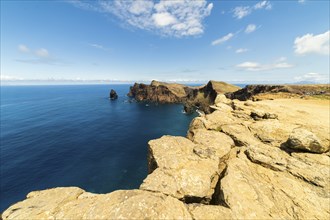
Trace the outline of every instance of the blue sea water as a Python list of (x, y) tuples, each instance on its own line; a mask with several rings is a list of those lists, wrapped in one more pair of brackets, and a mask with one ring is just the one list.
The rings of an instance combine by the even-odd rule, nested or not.
[[(161, 105), (127, 102), (126, 94), (129, 89), (129, 85), (69, 85), (65, 86), (1, 86), (1, 106), (0, 167), (1, 171), (0, 212), (7, 208), (12, 204), (23, 199), (30, 191), (62, 186), (78, 186), (89, 192), (100, 193), (105, 193), (120, 189), (137, 189), (147, 174), (147, 142), (151, 139), (158, 138), (165, 134), (185, 136), (190, 122), (195, 115), (186, 115), (182, 113), (182, 106), (173, 104)], [(112, 101), (107, 98), (111, 88), (115, 89), (119, 96), (118, 100)]]

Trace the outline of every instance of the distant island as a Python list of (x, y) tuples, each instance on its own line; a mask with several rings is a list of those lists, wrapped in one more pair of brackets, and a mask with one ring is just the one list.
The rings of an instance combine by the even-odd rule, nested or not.
[(330, 137), (330, 89), (329, 85), (250, 85), (242, 88), (222, 82), (210, 81), (204, 86), (195, 87), (152, 81), (150, 85), (135, 83), (127, 94), (139, 101), (148, 101), (162, 103), (182, 103), (186, 106), (195, 106), (203, 110), (206, 114), (195, 118), (191, 123), (186, 137), (166, 136), (148, 142), (148, 174), (138, 189), (132, 190), (119, 190), (106, 194), (93, 194), (76, 187), (62, 187), (32, 192), (28, 194), (26, 199), (13, 205), (2, 213), (2, 219), (135, 219), (316, 219), (330, 219), (330, 213)]

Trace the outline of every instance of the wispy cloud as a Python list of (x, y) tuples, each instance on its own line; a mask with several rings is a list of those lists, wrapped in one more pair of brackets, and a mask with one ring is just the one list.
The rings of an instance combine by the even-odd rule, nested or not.
[(324, 82), (329, 83), (329, 76), (325, 74), (322, 74), (314, 72), (309, 72), (311, 73), (302, 74), (304, 75), (294, 77), (295, 80), (298, 81), (302, 81), (319, 82)]
[(234, 52), (239, 54), (240, 53), (244, 53), (248, 51), (248, 49), (246, 48), (240, 48), (238, 49)]
[(257, 28), (258, 27), (254, 24), (250, 24), (246, 27), (245, 32), (246, 33), (248, 34), (254, 32)]
[(262, 1), (258, 2), (257, 4), (255, 4), (253, 8), (256, 10), (261, 9), (263, 9), (270, 10), (272, 7), (271, 3), (268, 1)]
[(23, 53), (29, 53), (30, 51), (30, 49), (25, 45), (22, 44), (18, 45), (18, 50)]
[(92, 43), (91, 44), (87, 44), (90, 46), (94, 48), (99, 49), (105, 51), (110, 51), (110, 48), (108, 48), (100, 44)]
[(36, 49), (35, 54), (36, 56), (42, 58), (46, 58), (50, 57), (50, 55), (47, 49), (43, 48), (41, 48), (37, 50)]
[(101, 13), (114, 15), (116, 17), (124, 23), (137, 28), (153, 32), (163, 36), (170, 36), (179, 37), (199, 35), (204, 32), (203, 19), (210, 15), (213, 7), (213, 3), (207, 3), (206, 0), (193, 1), (187, 0), (173, 0), (169, 1), (165, 0), (161, 0), (157, 2), (150, 0), (128, 1), (117, 0), (109, 1), (92, 1), (86, 2), (76, 0), (69, 2), (79, 8), (95, 11)]
[(294, 47), (295, 51), (294, 52), (299, 55), (311, 54), (314, 53), (314, 54), (329, 55), (329, 51), (330, 49), (329, 45), (330, 35), (330, 30), (326, 32), (318, 35), (311, 34), (307, 34), (300, 37), (297, 37), (294, 42)]
[(234, 35), (233, 33), (230, 33), (218, 39), (214, 40), (211, 44), (211, 45), (215, 46), (213, 45), (218, 45), (223, 43), (231, 39)]
[(25, 45), (21, 44), (19, 45), (18, 46), (18, 50), (22, 53), (23, 53), (26, 58), (15, 59), (16, 62), (34, 64), (39, 64), (58, 65), (63, 65), (67, 63), (63, 61), (52, 56), (51, 55), (47, 49), (43, 48), (41, 48), (34, 50), (29, 49), (29, 47)]
[(298, 3), (303, 4), (307, 1), (304, 0), (298, 0)]
[(235, 66), (237, 67), (237, 68), (248, 71), (263, 71), (279, 69), (292, 68), (293, 66), (293, 65), (286, 62), (286, 58), (285, 57), (281, 57), (281, 58), (277, 60), (273, 63), (269, 64), (261, 64), (257, 62), (253, 62), (249, 61), (241, 63)]
[(263, 10), (268, 10), (272, 9), (272, 5), (271, 5), (270, 1), (261, 1), (252, 6), (238, 6), (236, 7), (232, 10), (233, 16), (234, 17), (238, 19), (241, 19), (251, 14), (253, 11), (258, 10), (265, 9)]

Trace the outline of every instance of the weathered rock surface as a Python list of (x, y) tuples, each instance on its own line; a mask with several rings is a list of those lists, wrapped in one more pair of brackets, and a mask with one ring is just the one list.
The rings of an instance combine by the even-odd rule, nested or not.
[(66, 187), (64, 188), (58, 188), (34, 192), (28, 194), (27, 199), (12, 206), (2, 214), (3, 219), (193, 219), (188, 210), (182, 202), (169, 196), (159, 193), (154, 193), (138, 190), (121, 190), (106, 194), (97, 194), (87, 193), (81, 189), (74, 187)]
[(329, 151), (330, 131), (330, 111), (328, 102), (316, 102), (309, 100), (265, 100), (257, 102), (230, 100), (218, 95), (214, 112), (194, 119), (191, 124), (186, 138), (182, 137), (165, 136), (149, 142), (148, 164), (149, 174), (141, 185), (139, 190), (127, 190), (98, 195), (85, 192), (78, 188), (60, 188), (30, 193), (27, 199), (12, 206), (3, 213), (2, 219), (62, 218), (86, 219), (94, 218), (103, 219), (140, 219), (144, 218), (157, 219), (330, 219), (330, 155)]
[(320, 188), (294, 177), (286, 172), (277, 172), (260, 165), (247, 160), (242, 153), (241, 157), (233, 159), (228, 162), (227, 170), (225, 175), (221, 182), (221, 189), (224, 195), (225, 201), (231, 210), (234, 218), (241, 219), (328, 219), (330, 214), (329, 209), (329, 196)]
[(298, 128), (293, 130), (289, 137), (289, 138), (286, 143), (286, 146), (293, 149), (303, 150), (316, 153), (323, 153), (327, 151), (329, 151), (329, 145), (324, 147), (318, 137), (314, 134), (313, 133), (301, 128)]
[[(172, 196), (187, 202), (195, 201), (196, 202), (208, 203), (211, 201), (213, 193), (219, 177), (218, 164), (219, 166), (219, 157), (215, 160), (210, 160), (205, 154), (201, 155), (194, 153), (202, 150), (198, 145), (187, 139), (182, 137), (177, 137), (163, 136), (162, 138), (155, 140), (149, 141), (149, 171), (150, 173), (140, 186), (140, 189), (159, 192)], [(229, 147), (228, 152), (224, 152), (218, 153), (220, 157), (229, 152), (230, 148), (230, 144), (224, 143)], [(213, 157), (212, 153), (209, 155)]]
[(193, 218), (194, 219), (199, 220), (206, 220), (204, 219), (211, 220), (229, 219), (233, 219), (233, 216), (230, 209), (222, 206), (210, 205), (193, 204), (189, 204), (188, 207), (189, 210)]
[(117, 99), (118, 97), (118, 96), (115, 90), (111, 89), (109, 96), (110, 99), (113, 100)]

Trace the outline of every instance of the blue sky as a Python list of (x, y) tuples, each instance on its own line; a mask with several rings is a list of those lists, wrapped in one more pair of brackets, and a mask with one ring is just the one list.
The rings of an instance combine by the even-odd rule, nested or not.
[(67, 80), (88, 82), (94, 80), (137, 81), (149, 81), (153, 79), (184, 82), (216, 80), (231, 82), (264, 82), (277, 83), (304, 81), (329, 82), (329, 1), (300, 0), (284, 1), (209, 1), (205, 0), (193, 1), (188, 0), (170, 1), (159, 0), (155, 1), (9, 1), (1, 1), (1, 81), (22, 80), (35, 80), (56, 81)]

